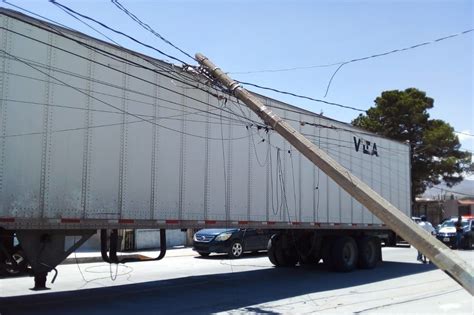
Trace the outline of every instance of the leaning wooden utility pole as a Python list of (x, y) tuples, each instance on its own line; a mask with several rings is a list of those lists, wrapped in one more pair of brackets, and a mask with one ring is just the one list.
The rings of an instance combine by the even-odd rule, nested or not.
[(231, 91), (233, 95), (243, 102), (261, 118), (265, 123), (271, 127), (285, 139), (353, 197), (384, 222), (389, 227), (430, 259), (433, 263), (463, 286), (470, 294), (474, 296), (474, 269), (442, 243), (429, 234), (358, 178), (352, 174), (335, 160), (303, 136), (295, 129), (265, 106), (255, 97), (228, 76), (203, 55), (198, 53), (195, 59), (216, 79)]

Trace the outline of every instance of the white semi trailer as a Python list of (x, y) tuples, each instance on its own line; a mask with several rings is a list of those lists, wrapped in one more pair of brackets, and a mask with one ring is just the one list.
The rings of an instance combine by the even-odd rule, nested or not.
[[(103, 258), (108, 262), (122, 262), (117, 257), (117, 229), (161, 228), (162, 247), (166, 229), (229, 227), (273, 229), (279, 231), (272, 239), (269, 257), (276, 266), (292, 266), (298, 263), (316, 263), (321, 259), (339, 271), (349, 271), (357, 267), (372, 269), (380, 258), (380, 239), (388, 240), (393, 234), (380, 220), (342, 189), (236, 99), (209, 85), (206, 78), (188, 67), (179, 67), (53, 24), (38, 20), (11, 10), (0, 9), (0, 236), (0, 268), (12, 271), (24, 268), (26, 258), (34, 274), (36, 289), (44, 288), (47, 274), (92, 235), (101, 232)], [(256, 95), (261, 101), (405, 214), (410, 215), (410, 178), (409, 145), (370, 134), (352, 126), (267, 97)], [(76, 240), (73, 246), (65, 248), (68, 236)], [(167, 248), (163, 247), (160, 256), (154, 259), (162, 259)], [(15, 246), (15, 236), (20, 244)]]

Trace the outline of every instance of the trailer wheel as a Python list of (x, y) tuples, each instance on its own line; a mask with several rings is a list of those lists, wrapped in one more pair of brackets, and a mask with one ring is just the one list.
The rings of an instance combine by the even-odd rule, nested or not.
[(235, 259), (240, 258), (242, 255), (244, 250), (241, 241), (237, 240), (235, 241), (233, 241), (229, 249), (228, 254), (229, 257)]
[(274, 266), (279, 267), (280, 267), (280, 265), (276, 258), (276, 254), (277, 240), (279, 236), (278, 234), (274, 234), (269, 240), (268, 242), (267, 249), (267, 254), (270, 261)]
[(269, 242), (268, 251), (268, 256), (271, 262), (277, 267), (293, 267), (297, 264), (298, 260), (298, 256), (296, 252), (296, 248), (289, 243), (286, 235), (281, 234), (273, 235)]
[(348, 272), (353, 270), (357, 266), (358, 258), (358, 249), (355, 240), (351, 237), (346, 236), (342, 236), (337, 238), (334, 242), (331, 252), (331, 261), (333, 268), (337, 271), (344, 272)]
[(373, 269), (376, 265), (378, 261), (378, 255), (379, 249), (378, 251), (379, 242), (373, 237), (362, 237), (357, 240), (358, 254), (358, 267), (362, 269)]

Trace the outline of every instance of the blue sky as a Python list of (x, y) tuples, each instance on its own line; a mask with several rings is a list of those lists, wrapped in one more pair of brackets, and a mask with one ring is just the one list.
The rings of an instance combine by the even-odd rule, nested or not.
[[(408, 1), (242, 1), (207, 0), (141, 1), (121, 0), (122, 4), (162, 35), (190, 54), (202, 52), (227, 72), (235, 72), (317, 65), (338, 62), (417, 44), (473, 28), (474, 13), (473, 1), (430, 1), (426, 0)], [(317, 68), (286, 72), (231, 74), (237, 79), (364, 109), (373, 105), (373, 101), (382, 91), (415, 87), (425, 91), (427, 95), (435, 99), (435, 107), (430, 111), (431, 117), (445, 120), (458, 131), (474, 134), (473, 91), (473, 55), (474, 31), (468, 34), (430, 45), (392, 55), (346, 65), (336, 76), (325, 99), (324, 95), (328, 81), (337, 67)], [(143, 30), (108, 1), (60, 0), (65, 4), (78, 11), (96, 18), (141, 40), (191, 63), (185, 56)], [(10, 2), (67, 25), (82, 32), (103, 39), (101, 35), (81, 24), (46, 0), (27, 1), (11, 0)], [(358, 112), (264, 91), (252, 89), (258, 92), (342, 121), (350, 122)], [(166, 60), (162, 55), (101, 29), (105, 33), (124, 46)], [(474, 151), (474, 138), (459, 134), (464, 149)]]

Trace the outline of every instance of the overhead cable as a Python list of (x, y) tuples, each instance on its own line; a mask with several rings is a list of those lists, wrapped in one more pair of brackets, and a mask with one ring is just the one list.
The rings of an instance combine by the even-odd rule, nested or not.
[(469, 29), (458, 33), (443, 37), (430, 41), (421, 43), (407, 47), (388, 51), (359, 58), (343, 61), (332, 63), (315, 65), (295, 67), (282, 68), (272, 69), (266, 69), (250, 71), (239, 71), (227, 72), (230, 74), (246, 74), (263, 73), (270, 72), (268, 73), (277, 72), (286, 72), (290, 71), (329, 67), (341, 65), (380, 57), (387, 55), (409, 50), (428, 45), (455, 37), (459, 36), (464, 35), (473, 31), (474, 29)]
[(112, 3), (119, 9), (145, 29), (163, 41), (179, 51), (188, 57), (195, 61), (196, 59), (188, 53), (175, 45), (171, 42), (158, 33), (151, 27), (146, 23), (140, 20), (136, 15), (131, 12), (126, 8), (117, 0), (111, 0)]
[(142, 42), (131, 36), (113, 28), (93, 18), (86, 15), (80, 13), (62, 4), (55, 0), (48, 0), (55, 5), (64, 9), (85, 19), (92, 21), (97, 24), (115, 33), (123, 36), (143, 46), (153, 50), (171, 59), (179, 62), (183, 64), (183, 65), (187, 65), (188, 64), (184, 61), (180, 59), (166, 53), (152, 46)]
[[(147, 122), (167, 130), (172, 131), (194, 137), (199, 138), (214, 140), (223, 140), (220, 138), (214, 138), (202, 136), (184, 132), (182, 131), (176, 130), (172, 128), (161, 125), (151, 120), (147, 120), (139, 115), (135, 114), (120, 108), (105, 101), (100, 99), (74, 87), (63, 81), (41, 70), (29, 63), (9, 53), (2, 49), (0, 49), (0, 52), (20, 62), (42, 74), (67, 86), (74, 90), (75, 90), (82, 94), (86, 95), (95, 100), (105, 105), (115, 109), (121, 112), (126, 115), (134, 117), (144, 122)], [(223, 139), (226, 140), (236, 140), (250, 137), (248, 135), (243, 137)]]
[(256, 87), (260, 89), (268, 90), (282, 94), (288, 95), (317, 102), (323, 103), (328, 105), (335, 106), (356, 111), (363, 112), (365, 113), (367, 111), (362, 109), (337, 103), (327, 101), (307, 96), (301, 95), (295, 93), (289, 92), (284, 91), (273, 88), (263, 86), (252, 83), (247, 82), (237, 81), (241, 84)]

